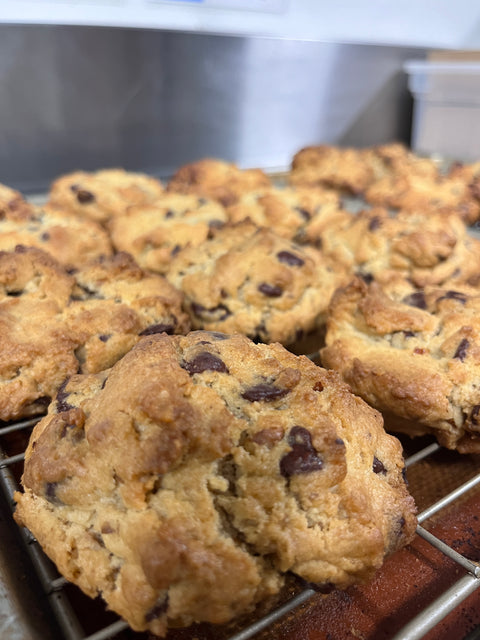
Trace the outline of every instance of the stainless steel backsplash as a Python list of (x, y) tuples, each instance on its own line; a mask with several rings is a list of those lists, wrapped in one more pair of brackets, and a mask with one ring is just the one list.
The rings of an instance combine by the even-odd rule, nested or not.
[(364, 146), (396, 139), (409, 141), (412, 103), (402, 65), (406, 59), (425, 56), (423, 50), (274, 39), (216, 36), (148, 30), (111, 28), (2, 25), (0, 31), (0, 181), (28, 193), (43, 191), (57, 175), (80, 168), (87, 170), (114, 165), (167, 177), (179, 165), (207, 155), (236, 161), (241, 166), (287, 167), (294, 152), (306, 144), (329, 143)]

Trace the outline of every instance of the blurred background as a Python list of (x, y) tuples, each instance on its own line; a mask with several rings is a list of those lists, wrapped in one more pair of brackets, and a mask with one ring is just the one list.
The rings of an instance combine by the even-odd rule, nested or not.
[[(324, 143), (363, 146), (396, 140), (411, 143), (415, 101), (405, 63), (410, 60), (427, 61), (432, 51), (474, 51), (480, 48), (480, 4), (465, 0), (457, 2), (414, 0), (327, 3), (308, 0), (183, 0), (167, 2), (150, 0), (88, 0), (73, 2), (34, 0), (3, 0), (0, 9), (0, 181), (28, 194), (44, 191), (55, 176), (77, 169), (91, 170), (114, 165), (166, 177), (179, 165), (208, 155), (233, 161), (243, 167), (258, 166), (274, 170), (287, 169), (293, 154), (304, 145)], [(426, 140), (420, 144), (427, 153), (440, 143)], [(475, 129), (478, 107), (470, 114)], [(469, 123), (469, 144), (475, 139)]]

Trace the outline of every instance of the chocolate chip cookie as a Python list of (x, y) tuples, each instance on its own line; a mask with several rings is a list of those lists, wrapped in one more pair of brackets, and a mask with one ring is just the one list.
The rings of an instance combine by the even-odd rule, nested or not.
[(325, 229), (334, 229), (349, 223), (351, 216), (342, 205), (341, 199), (335, 191), (329, 189), (301, 187), (272, 188), (267, 190), (250, 192), (242, 196), (237, 203), (227, 208), (227, 214), (230, 221), (234, 223), (249, 219), (257, 225), (270, 228), (283, 237), (289, 238), (301, 244), (310, 244), (321, 247), (322, 239), (322, 234)]
[(352, 217), (350, 225), (330, 231), (326, 229), (322, 236), (322, 250), (338, 264), (342, 264), (353, 274), (359, 275), (367, 281), (375, 280), (385, 287), (391, 288), (408, 284), (418, 288), (427, 285), (452, 285), (468, 281), (472, 276), (480, 272), (480, 241), (469, 235), (466, 225), (458, 216), (437, 214), (427, 216), (405, 212), (394, 214), (383, 208), (372, 208)]
[(168, 270), (172, 257), (181, 249), (187, 246), (197, 246), (203, 243), (210, 235), (212, 228), (221, 227), (228, 219), (224, 208), (218, 202), (189, 194), (166, 193), (149, 205), (132, 206), (124, 215), (115, 217), (110, 221), (109, 230), (113, 245), (117, 250), (130, 252), (141, 267), (157, 273), (165, 274)]
[(164, 187), (158, 179), (142, 173), (132, 172), (119, 168), (109, 168), (91, 172), (77, 171), (58, 177), (51, 185), (47, 206), (56, 208), (62, 211), (72, 212), (79, 217), (92, 220), (103, 225), (112, 218), (125, 212), (129, 206), (149, 203), (153, 201), (164, 192)]
[(82, 219), (73, 214), (62, 212), (53, 208), (44, 208), (36, 206), (29, 202), (19, 193), (4, 185), (0, 185), (0, 250), (11, 251), (18, 245), (33, 246), (46, 251), (67, 268), (77, 266), (104, 256), (109, 256), (113, 253), (113, 249), (108, 234), (101, 226), (94, 222), (86, 219)]
[(413, 435), (434, 434), (442, 446), (465, 453), (480, 453), (480, 391), (477, 384), (480, 374), (480, 291), (468, 288), (450, 289), (431, 287), (411, 292), (402, 297), (387, 295), (375, 281), (369, 285), (358, 278), (348, 286), (337, 291), (333, 297), (327, 322), (326, 345), (321, 351), (322, 364), (339, 372), (352, 389), (374, 407), (383, 412), (387, 428)]
[(240, 169), (236, 164), (215, 158), (203, 158), (203, 159), (181, 166), (173, 175), (167, 186), (168, 191), (179, 193), (193, 194), (215, 200), (224, 206), (228, 206), (235, 203), (243, 194), (272, 186), (270, 179), (261, 169)]
[(286, 345), (296, 342), (306, 333), (317, 330), (323, 325), (329, 300), (335, 288), (346, 280), (341, 264), (335, 266), (323, 257), (315, 248), (298, 245), (266, 228), (260, 228), (248, 220), (241, 223), (213, 231), (213, 236), (197, 247), (188, 247), (177, 254), (172, 260), (166, 277), (172, 284), (183, 292), (185, 308), (189, 314), (193, 328), (222, 331), (226, 333), (241, 333), (261, 342), (279, 342)]
[(94, 372), (110, 366), (127, 352), (142, 336), (160, 331), (183, 332), (189, 329), (187, 317), (181, 310), (181, 294), (160, 276), (146, 275), (127, 254), (121, 254), (68, 271), (50, 255), (36, 248), (19, 246), (12, 252), (0, 251), (0, 331), (2, 338), (2, 348), (0, 352), (0, 419), (5, 421), (42, 413), (61, 384), (70, 376), (78, 372)]
[(26, 455), (22, 494), (17, 492), (16, 520), (29, 528), (65, 577), (93, 597), (100, 596), (136, 630), (148, 630), (162, 637), (170, 626), (186, 626), (195, 621), (223, 623), (251, 611), (256, 604), (279, 591), (289, 571), (322, 588), (344, 587), (370, 578), (388, 555), (411, 540), (416, 527), (415, 508), (403, 478), (404, 465), (399, 441), (385, 433), (380, 414), (352, 394), (335, 373), (323, 370), (305, 357), (296, 357), (279, 345), (255, 344), (245, 337), (199, 331), (183, 336), (156, 335), (145, 337), (111, 369), (92, 375), (75, 375), (63, 386), (45, 418), (34, 429)]

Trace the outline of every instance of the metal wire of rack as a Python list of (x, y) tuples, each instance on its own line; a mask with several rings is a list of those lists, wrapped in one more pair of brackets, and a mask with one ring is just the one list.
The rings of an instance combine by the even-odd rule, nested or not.
[[(463, 575), (439, 597), (419, 614), (407, 623), (400, 632), (393, 636), (391, 640), (419, 640), (480, 587), (480, 564), (469, 559), (435, 536), (421, 525), (426, 520), (461, 498), (480, 484), (480, 472), (421, 512), (418, 516), (417, 534), (463, 569)], [(48, 599), (64, 640), (105, 640), (115, 638), (129, 626), (123, 620), (118, 619), (89, 634), (85, 634), (76, 612), (66, 592), (66, 587), (69, 583), (58, 573), (29, 531), (25, 528), (17, 527), (35, 572)], [(3, 438), (19, 432), (29, 432), (39, 418), (35, 418), (0, 427), (0, 489), (11, 508), (10, 518), (14, 509), (14, 492), (19, 489), (18, 472), (16, 477), (12, 471), (14, 467), (23, 464), (24, 452), (9, 455), (4, 452)], [(230, 635), (229, 640), (247, 640), (253, 637), (311, 598), (316, 591), (308, 587), (284, 604), (239, 632)], [(439, 445), (432, 443), (406, 458), (407, 469), (432, 455), (440, 449)]]

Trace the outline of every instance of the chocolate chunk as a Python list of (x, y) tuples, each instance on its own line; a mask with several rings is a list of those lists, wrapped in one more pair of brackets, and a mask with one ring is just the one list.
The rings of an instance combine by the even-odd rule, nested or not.
[(270, 402), (280, 398), (288, 394), (290, 389), (282, 389), (272, 384), (265, 383), (261, 383), (252, 387), (251, 387), (241, 394), (243, 398), (251, 402), (260, 401)]
[(463, 338), (459, 344), (455, 353), (454, 358), (455, 359), (459, 359), (463, 362), (466, 358), (469, 346), (469, 341), (465, 338)]
[(470, 416), (471, 421), (472, 425), (478, 426), (480, 423), (480, 405), (475, 405), (472, 409)]
[(286, 250), (283, 250), (277, 253), (277, 259), (281, 262), (289, 265), (290, 266), (301, 266), (304, 264), (304, 260), (298, 256)]
[(258, 289), (260, 292), (268, 297), (279, 297), (283, 295), (283, 290), (280, 286), (276, 285), (272, 285), (266, 282), (259, 284)]
[(96, 199), (95, 198), (94, 194), (88, 191), (83, 189), (79, 189), (76, 193), (76, 197), (79, 203), (84, 204), (90, 203), (94, 201)]
[(381, 225), (381, 221), (380, 217), (376, 216), (374, 216), (370, 221), (368, 226), (368, 230), (370, 231), (374, 231), (380, 227)]
[(310, 212), (303, 208), (299, 207), (295, 207), (295, 211), (299, 213), (305, 221), (309, 221), (311, 219), (311, 215)]
[(219, 229), (223, 228), (224, 224), (224, 222), (220, 220), (216, 219), (213, 219), (208, 222), (208, 224), (209, 228), (214, 229)]
[(369, 273), (357, 272), (355, 275), (363, 280), (367, 285), (372, 283), (374, 280), (374, 279), (373, 275)]
[(57, 483), (55, 482), (47, 482), (45, 486), (45, 498), (50, 502), (55, 504), (59, 504), (60, 502), (56, 494)]
[(402, 301), (407, 305), (416, 307), (420, 309), (426, 309), (427, 307), (426, 299), (424, 293), (420, 291), (411, 294), (405, 297)]
[(181, 366), (191, 375), (209, 370), (228, 373), (228, 369), (224, 362), (217, 356), (207, 351), (205, 351), (196, 355), (192, 360), (184, 362)]
[(51, 397), (49, 396), (41, 396), (35, 400), (33, 404), (42, 408), (46, 409), (50, 403), (51, 401)]
[(223, 340), (228, 339), (229, 336), (228, 335), (221, 332), (215, 332), (211, 331), (213, 332), (207, 332), (211, 337), (217, 340)]
[(442, 296), (438, 298), (437, 302), (438, 302), (444, 299), (453, 299), (465, 304), (467, 297), (465, 294), (457, 291), (451, 290), (449, 290)]
[(155, 605), (145, 614), (145, 622), (150, 622), (158, 618), (167, 611), (169, 602), (168, 592), (163, 598), (159, 599)]
[(161, 333), (173, 334), (174, 330), (174, 325), (166, 323), (160, 323), (158, 324), (151, 325), (142, 331), (137, 335), (142, 336), (146, 336)]
[(215, 319), (218, 321), (222, 321), (232, 314), (229, 309), (225, 305), (221, 304), (211, 308), (207, 308), (200, 304), (192, 301), (191, 308), (193, 313), (198, 317), (202, 319), (207, 320)]
[(281, 475), (287, 478), (293, 475), (310, 473), (322, 469), (323, 463), (317, 452), (313, 446), (310, 433), (306, 428), (299, 426), (293, 426), (288, 437), (288, 441), (292, 448), (280, 461), (280, 471)]
[(375, 456), (374, 455), (372, 467), (374, 473), (378, 474), (382, 474), (386, 475), (387, 471), (383, 463)]
[(57, 392), (56, 399), (57, 413), (61, 413), (75, 408), (66, 401), (70, 394), (64, 390), (67, 384), (68, 380), (65, 380), (60, 386)]

